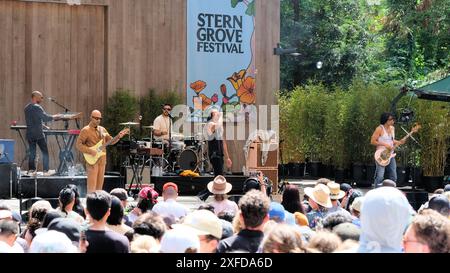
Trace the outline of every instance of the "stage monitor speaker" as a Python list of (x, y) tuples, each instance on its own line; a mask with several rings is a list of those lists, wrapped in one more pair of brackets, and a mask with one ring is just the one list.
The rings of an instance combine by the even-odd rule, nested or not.
[(14, 152), (15, 140), (9, 139), (0, 139), (0, 163), (5, 163), (12, 164), (14, 161)]
[(0, 199), (10, 199), (17, 196), (17, 167), (15, 163), (12, 164), (8, 163), (0, 163)]
[(417, 211), (421, 206), (422, 205), (426, 203), (429, 199), (429, 197), (428, 192), (422, 191), (416, 191), (412, 192), (405, 192), (407, 198), (412, 207)]

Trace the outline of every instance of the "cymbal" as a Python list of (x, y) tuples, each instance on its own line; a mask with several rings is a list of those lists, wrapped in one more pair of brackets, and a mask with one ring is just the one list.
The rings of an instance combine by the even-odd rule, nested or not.
[(154, 126), (142, 126), (142, 128), (147, 129), (154, 129)]
[(136, 122), (127, 122), (125, 123), (121, 123), (118, 125), (129, 126), (135, 126), (140, 124)]

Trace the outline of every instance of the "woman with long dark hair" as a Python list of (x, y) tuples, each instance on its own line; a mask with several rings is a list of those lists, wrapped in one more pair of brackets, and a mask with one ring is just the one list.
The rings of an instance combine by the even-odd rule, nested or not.
[(287, 211), (291, 213), (299, 212), (303, 214), (305, 214), (302, 204), (300, 200), (300, 194), (298, 189), (297, 186), (287, 184), (283, 193), (282, 197), (282, 201), (281, 203), (285, 209)]

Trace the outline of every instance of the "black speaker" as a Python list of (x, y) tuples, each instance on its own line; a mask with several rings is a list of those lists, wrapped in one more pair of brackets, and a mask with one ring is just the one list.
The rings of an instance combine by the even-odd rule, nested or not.
[(422, 191), (416, 191), (412, 192), (405, 192), (407, 198), (412, 207), (417, 211), (421, 206), (421, 205), (425, 204), (428, 200), (429, 199), (428, 192)]
[(17, 196), (17, 165), (14, 163), (1, 163), (0, 166), (0, 199), (10, 199)]

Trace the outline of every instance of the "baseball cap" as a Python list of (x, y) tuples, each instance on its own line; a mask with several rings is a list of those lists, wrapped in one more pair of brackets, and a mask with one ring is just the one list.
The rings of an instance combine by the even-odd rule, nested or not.
[(285, 211), (283, 205), (282, 205), (279, 203), (275, 202), (271, 202), (270, 205), (269, 214), (269, 218), (272, 219), (276, 217), (280, 219), (281, 221), (285, 221)]
[(185, 253), (188, 248), (195, 248), (198, 252), (200, 248), (200, 242), (198, 236), (194, 234), (188, 232), (183, 228), (177, 228), (179, 229), (174, 229), (166, 231), (161, 239), (160, 250), (161, 253)]
[(169, 183), (165, 183), (163, 186), (163, 191), (164, 191), (169, 187), (173, 187), (177, 193), (178, 191), (178, 187), (175, 183), (171, 182), (167, 182)]
[(78, 249), (73, 245), (71, 240), (63, 233), (53, 230), (37, 235), (33, 240), (30, 247), (29, 252), (32, 253), (77, 253)]
[(447, 216), (449, 215), (450, 207), (450, 203), (447, 197), (443, 195), (436, 195), (429, 200), (428, 204), (428, 208), (429, 208), (436, 211), (445, 216)]
[(80, 238), (81, 225), (73, 219), (69, 218), (57, 218), (53, 220), (52, 220), (49, 225), (48, 227), (48, 231), (54, 230), (60, 232), (64, 234), (73, 242), (79, 242)]
[(188, 214), (184, 219), (182, 224), (175, 224), (171, 226), (175, 229), (178, 228), (183, 228), (192, 229), (192, 233), (199, 235), (211, 235), (215, 237), (220, 240), (222, 236), (222, 225), (219, 218), (212, 212), (207, 210), (197, 210)]

